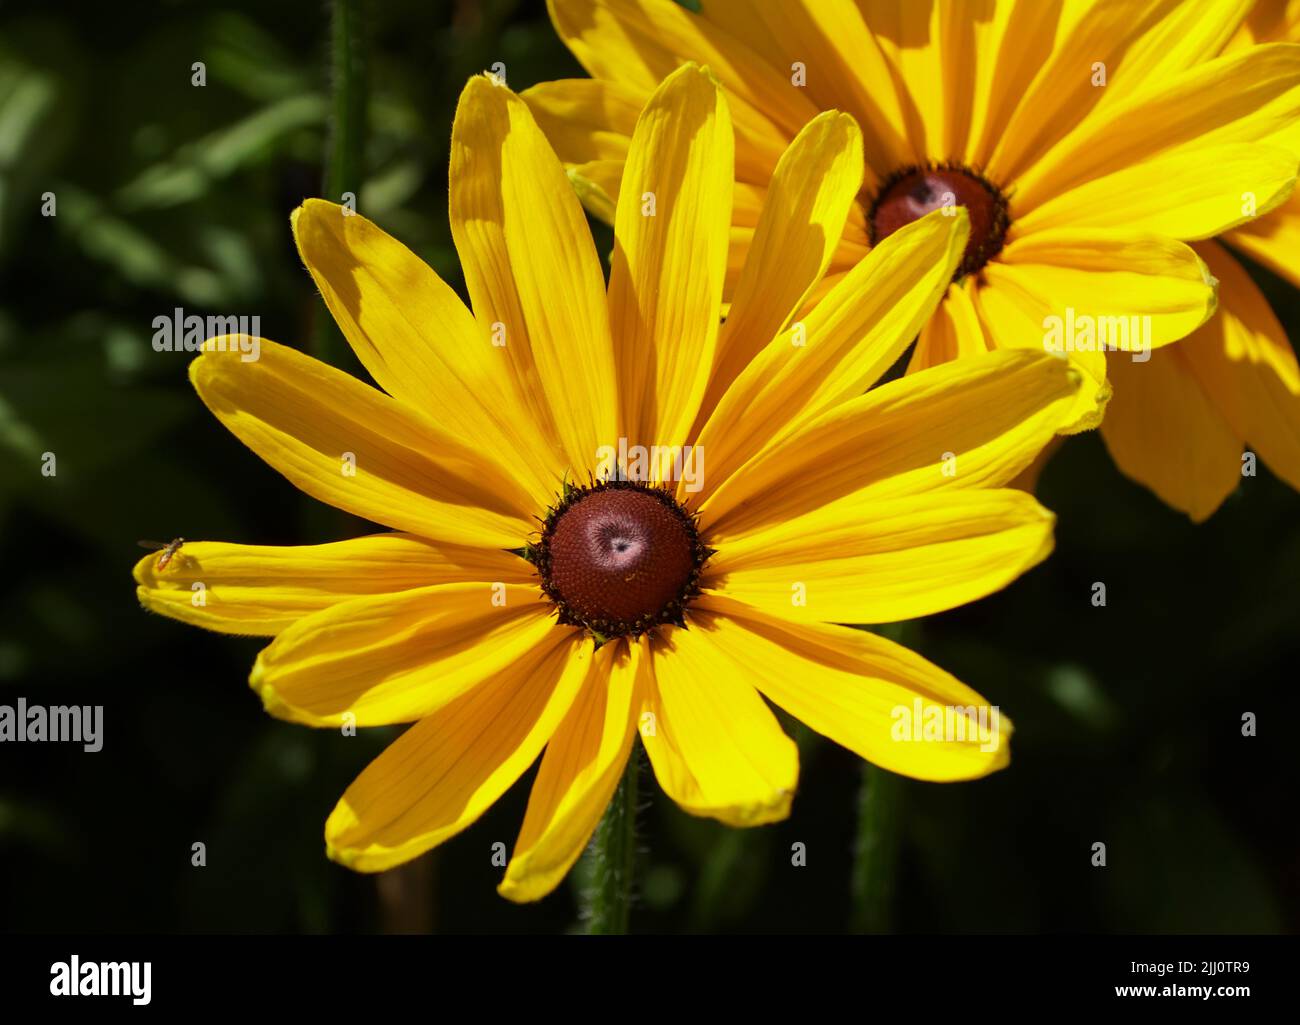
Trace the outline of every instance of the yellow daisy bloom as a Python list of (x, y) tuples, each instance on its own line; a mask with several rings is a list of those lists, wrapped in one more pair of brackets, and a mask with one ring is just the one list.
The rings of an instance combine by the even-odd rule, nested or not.
[[(145, 607), (207, 629), (275, 638), (258, 656), (250, 681), (271, 715), (312, 726), (413, 724), (350, 785), (325, 825), (328, 856), (359, 871), (380, 871), (419, 855), (467, 827), (541, 756), (524, 821), (499, 891), (514, 901), (536, 900), (554, 888), (580, 854), (614, 791), (638, 735), (663, 790), (688, 812), (747, 827), (786, 817), (798, 780), (798, 755), (764, 698), (863, 757), (897, 772), (933, 781), (977, 778), (1008, 763), (1006, 719), (992, 737), (962, 727), (955, 736), (899, 732), (900, 714), (966, 724), (992, 710), (979, 694), (901, 646), (837, 623), (881, 623), (943, 610), (1000, 589), (1049, 553), (1054, 519), (1029, 494), (1000, 487), (1028, 464), (1070, 413), (1080, 381), (1065, 361), (1039, 352), (999, 352), (868, 389), (897, 358), (938, 302), (968, 241), (967, 217), (936, 214), (899, 231), (851, 270), (801, 321), (789, 325), (861, 185), (861, 132), (847, 115), (822, 114), (798, 133), (778, 163), (727, 325), (718, 327), (733, 197), (733, 129), (722, 93), (708, 72), (687, 64), (653, 91), (630, 134), (608, 288), (580, 203), (523, 100), (485, 76), (469, 81), (451, 135), (450, 218), (473, 312), (420, 259), (365, 218), (314, 199), (292, 217), (297, 247), (333, 316), (380, 390), (270, 340), (252, 362), (228, 339), (211, 339), (190, 370), (201, 399), (235, 435), (308, 495), (396, 531), (329, 544), (286, 548), (187, 542), (163, 569), (151, 555), (134, 568)], [(718, 382), (735, 349), (754, 353), (740, 373)], [(636, 456), (632, 448), (677, 447), (673, 459)], [(676, 474), (681, 451), (708, 462)], [(723, 396), (692, 430), (712, 387)]]
[[(918, 335), (909, 371), (998, 348), (1042, 349), (1051, 333), (1087, 323), (1086, 332), (1057, 339), (1086, 378), (1068, 433), (1099, 425), (1113, 389), (1121, 394), (1105, 434), (1120, 467), (1199, 519), (1215, 506), (1240, 473), (1241, 438), (1249, 439), (1281, 476), (1300, 487), (1296, 370), (1293, 353), (1248, 281), (1213, 242), (1187, 244), (1220, 235), (1266, 262), (1295, 262), (1296, 201), (1288, 204), (1300, 159), (1300, 46), (1284, 41), (1228, 46), (1242, 32), (1248, 41), (1296, 39), (1294, 10), (1252, 9), (1253, 0), (956, 0), (908, 3), (893, 0), (698, 0), (698, 14), (670, 0), (548, 0), (553, 24), (591, 79), (546, 82), (522, 93), (566, 165), (587, 207), (599, 217), (612, 218), (636, 113), (659, 79), (685, 61), (707, 62), (726, 88), (737, 128), (737, 179), (727, 295), (734, 295), (777, 161), (789, 140), (820, 110), (848, 111), (864, 129), (865, 179), (842, 236), (825, 240), (832, 251), (822, 295), (879, 242), (933, 209), (958, 203), (969, 209), (973, 230), (955, 280)], [(1200, 328), (1194, 348), (1211, 350), (1204, 372), (1185, 373), (1184, 352), (1160, 349)], [(1212, 321), (1217, 277), (1230, 315)], [(736, 349), (727, 368), (737, 370), (753, 353)], [(1113, 351), (1096, 349), (1104, 329)]]

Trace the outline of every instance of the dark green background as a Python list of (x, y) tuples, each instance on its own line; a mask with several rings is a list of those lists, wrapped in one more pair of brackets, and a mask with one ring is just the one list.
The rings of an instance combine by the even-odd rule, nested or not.
[[(327, 115), (327, 19), (322, 3), (57, 3), (5, 4), (0, 28), (0, 702), (105, 704), (105, 749), (93, 755), (67, 744), (0, 747), (0, 923), (6, 931), (334, 931), (427, 928), (448, 931), (561, 931), (575, 927), (572, 884), (537, 906), (518, 909), (496, 896), (491, 844), (513, 842), (527, 796), (526, 778), (479, 822), (412, 870), (379, 882), (335, 866), (323, 857), (322, 823), (345, 786), (394, 734), (376, 730), (351, 739), (270, 720), (244, 681), (260, 642), (208, 634), (140, 611), (129, 574), (143, 536), (296, 544), (360, 531), (320, 513), (209, 416), (185, 380), (187, 355), (152, 352), (152, 319), (181, 305), (188, 313), (259, 314), (265, 337), (310, 348), (324, 309), (292, 246), (287, 215), (305, 197), (319, 194)], [(1045, 472), (1040, 498), (1060, 515), (1056, 556), (1001, 595), (908, 628), (908, 642), (999, 704), (1017, 723), (1012, 768), (975, 785), (901, 783), (898, 875), (889, 913), (898, 931), (1295, 931), (1300, 922), (1300, 826), (1295, 815), (1300, 498), (1261, 468), (1206, 526), (1195, 527), (1117, 474), (1095, 435), (1072, 440)], [(849, 883), (861, 762), (806, 733), (801, 788), (788, 823), (745, 833), (680, 814), (643, 774), (642, 875), (635, 928), (670, 931), (843, 931), (852, 919)], [(445, 217), (448, 140), (455, 100), (467, 76), (503, 60), (512, 87), (579, 73), (535, 3), (372, 3), (371, 126), (360, 209), (414, 248), (452, 284), (463, 287)], [(1300, 302), (1285, 285), (1257, 274), (1288, 327), (1300, 332)], [(57, 453), (58, 477), (40, 476), (40, 452)], [(1108, 844), (1108, 868), (1089, 866), (1093, 842)], [(1259, 715), (1259, 737), (1240, 736), (1244, 711)], [(190, 867), (192, 842), (207, 843), (208, 867)], [(1092, 582), (1107, 583), (1109, 607), (1091, 607)], [(207, 62), (207, 87), (189, 85), (193, 61)], [(56, 193), (57, 217), (40, 217), (40, 196)], [(807, 844), (807, 867), (791, 867), (792, 843)]]

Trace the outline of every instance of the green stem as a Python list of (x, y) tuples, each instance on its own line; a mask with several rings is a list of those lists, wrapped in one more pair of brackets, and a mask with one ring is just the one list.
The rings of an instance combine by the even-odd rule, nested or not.
[[(367, 133), (367, 40), (363, 19), (364, 0), (332, 0), (330, 8), (330, 72), (331, 116), (324, 160), (323, 196), (332, 202), (343, 204), (350, 195), (349, 206), (356, 210), (365, 175), (365, 145)], [(314, 340), (316, 357), (341, 369), (351, 369), (350, 352), (333, 320), (319, 307)]]
[(325, 184), (326, 198), (340, 203), (344, 193), (359, 194), (364, 172), (364, 152), (367, 129), (367, 50), (363, 16), (363, 0), (333, 0), (331, 7), (331, 74), (332, 114), (326, 164)]
[(620, 783), (593, 837), (591, 847), (586, 856), (590, 861), (590, 880), (584, 896), (587, 930), (590, 935), (622, 935), (627, 933), (635, 862), (635, 825), (639, 768), (638, 753), (635, 747), (630, 755)]
[(856, 933), (885, 933), (891, 931), (897, 865), (900, 847), (902, 816), (902, 781), (900, 777), (865, 762), (858, 804), (858, 818), (852, 875), (852, 931)]

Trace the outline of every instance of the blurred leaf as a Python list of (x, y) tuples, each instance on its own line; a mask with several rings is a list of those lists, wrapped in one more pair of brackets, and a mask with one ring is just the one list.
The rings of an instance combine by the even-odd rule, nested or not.
[(386, 169), (372, 176), (363, 186), (360, 199), (362, 208), (373, 218), (401, 208), (414, 196), (424, 182), (426, 170), (422, 163), (412, 158), (393, 163)]
[(209, 41), (203, 52), (211, 82), (220, 82), (254, 100), (263, 102), (280, 100), (309, 89), (313, 78), (275, 38), (241, 12), (221, 11), (215, 14), (205, 28)]
[(1058, 704), (1069, 712), (1080, 722), (1098, 731), (1107, 731), (1115, 728), (1119, 717), (1114, 705), (1086, 670), (1076, 665), (1063, 665), (1052, 670), (1047, 677), (1046, 690)]
[(67, 141), (70, 117), (61, 87), (54, 75), (27, 64), (0, 50), (0, 256), (13, 247), (16, 222), (24, 216), (40, 216), (40, 193), (53, 190), (46, 178)]
[(113, 212), (95, 197), (70, 185), (60, 187), (61, 204), (59, 223), (87, 256), (107, 265), (128, 282), (136, 286), (178, 295), (184, 302), (208, 308), (228, 306), (231, 301), (230, 291), (218, 274), (207, 268), (184, 264), (149, 235)]
[(311, 93), (279, 100), (228, 127), (182, 147), (171, 161), (151, 167), (121, 189), (117, 197), (122, 209), (129, 212), (149, 208), (168, 208), (200, 198), (216, 183), (254, 162), (266, 159), (284, 138), (304, 128), (323, 124), (327, 106), (323, 96)]

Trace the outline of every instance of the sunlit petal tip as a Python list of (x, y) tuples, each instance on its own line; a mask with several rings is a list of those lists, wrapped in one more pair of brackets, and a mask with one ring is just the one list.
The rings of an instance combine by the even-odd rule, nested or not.
[(289, 214), (291, 233), (300, 258), (309, 271), (316, 269), (316, 261), (313, 260), (311, 243), (313, 232), (327, 230), (325, 218), (340, 218), (351, 215), (353, 212), (336, 203), (320, 198), (312, 197), (306, 199)]
[(828, 110), (823, 112), (809, 122), (805, 129), (823, 128), (832, 136), (836, 133), (842, 133), (840, 145), (848, 147), (859, 166), (858, 184), (860, 188), (865, 172), (863, 161), (863, 133), (856, 118), (850, 113), (840, 110)]
[(264, 712), (274, 718), (283, 721), (311, 727), (337, 727), (345, 721), (343, 713), (331, 716), (314, 715), (293, 705), (284, 699), (267, 678), (268, 673), (263, 658), (263, 653), (258, 654), (248, 680), (250, 688), (262, 702)]
[(677, 804), (690, 815), (713, 818), (732, 828), (754, 828), (787, 820), (791, 812), (796, 789), (779, 788), (772, 791), (763, 800), (726, 806), (711, 805), (694, 805), (678, 799)]
[(474, 117), (477, 107), (485, 110), (502, 109), (512, 101), (523, 102), (507, 84), (490, 72), (482, 72), (471, 76), (467, 79), (459, 97), (455, 114), (456, 118)]
[(513, 878), (509, 875), (498, 884), (497, 892), (500, 896), (517, 904), (532, 903), (542, 899), (554, 890), (554, 886), (541, 886), (529, 879), (525, 873), (518, 878)]
[(658, 94), (668, 95), (680, 84), (689, 79), (694, 88), (711, 88), (718, 96), (717, 102), (723, 106), (727, 105), (724, 85), (708, 66), (692, 61), (687, 61), (665, 77), (656, 92)]
[(497, 894), (517, 904), (535, 903), (550, 895), (566, 878), (568, 871), (558, 871), (541, 866), (535, 866), (528, 855), (516, 855), (511, 858), (504, 876), (497, 887)]
[(937, 211), (929, 216), (946, 216), (951, 223), (948, 247), (947, 260), (951, 262), (954, 270), (961, 261), (970, 236), (971, 228), (970, 216), (965, 206), (946, 211)]
[(732, 810), (731, 824), (742, 827), (754, 827), (783, 821), (789, 817), (795, 793), (794, 789), (784, 789), (773, 790), (768, 800), (761, 804), (738, 807)]
[(359, 818), (345, 800), (340, 800), (326, 820), (324, 832), (326, 855), (332, 861), (354, 871), (364, 873), (376, 873), (395, 866), (423, 852), (414, 852), (406, 855), (390, 849), (370, 847), (359, 847), (340, 842), (341, 837), (359, 825)]
[(960, 777), (953, 778), (950, 782), (964, 782), (985, 777), (1008, 767), (1011, 762), (1011, 742), (1013, 730), (1011, 720), (1003, 718), (1000, 724), (1001, 735), (997, 740), (996, 745), (990, 753), (991, 757), (981, 771), (972, 774), (964, 779)]
[(970, 235), (971, 227), (969, 214), (965, 206), (953, 206), (933, 211), (899, 229), (877, 244), (875, 249), (882, 250), (915, 246), (936, 234), (941, 234), (946, 230), (945, 245), (942, 260), (946, 278), (951, 278), (961, 261)]
[(288, 704), (281, 699), (273, 687), (266, 682), (266, 670), (262, 653), (258, 653), (248, 679), (250, 688), (256, 693), (261, 700), (265, 711), (273, 717), (287, 721), (295, 721), (297, 718)]
[[(1104, 380), (1093, 397), (1093, 404), (1081, 414), (1075, 406), (1062, 410), (1062, 423), (1058, 430), (1058, 434), (1067, 435), (1081, 433), (1096, 429), (1104, 420), (1105, 411), (1113, 393), (1113, 386), (1109, 380)], [(1068, 361), (1066, 373), (1074, 394), (1078, 395), (1087, 383), (1087, 376), (1077, 367)]]
[(324, 214), (336, 214), (342, 216), (343, 207), (338, 203), (319, 197), (307, 197), (290, 214), (291, 227), (296, 228), (301, 219), (305, 215), (312, 217)]

